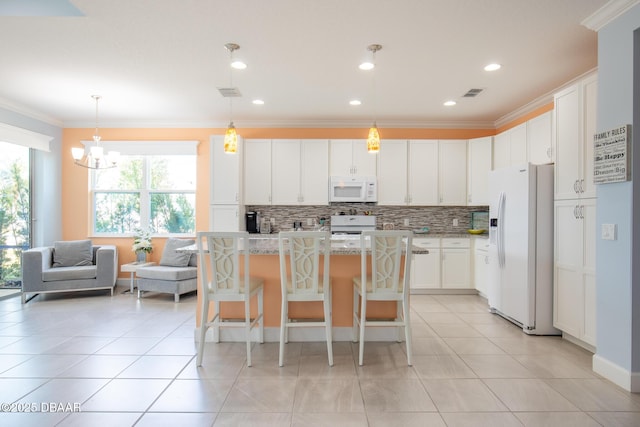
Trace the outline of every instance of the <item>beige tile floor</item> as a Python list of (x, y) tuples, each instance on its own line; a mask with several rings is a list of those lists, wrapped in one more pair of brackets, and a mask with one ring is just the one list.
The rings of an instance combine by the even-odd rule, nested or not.
[(348, 341), (334, 344), (335, 366), (327, 367), (325, 343), (288, 343), (284, 368), (278, 368), (278, 343), (253, 344), (253, 367), (246, 367), (244, 343), (207, 343), (203, 367), (195, 367), (194, 325), (195, 295), (184, 297), (176, 305), (171, 295), (152, 294), (139, 301), (134, 295), (118, 293), (115, 297), (94, 293), (80, 293), (37, 298), (23, 306), (18, 297), (0, 301), (0, 400), (15, 412), (0, 412), (0, 426), (374, 426), (640, 426), (640, 395), (628, 393), (591, 372), (591, 354), (559, 338), (527, 336), (511, 324), (487, 312), (486, 301), (476, 296), (412, 295), (412, 318), (414, 342), (414, 367), (407, 367), (403, 343), (366, 343), (364, 367), (357, 366), (357, 347)]

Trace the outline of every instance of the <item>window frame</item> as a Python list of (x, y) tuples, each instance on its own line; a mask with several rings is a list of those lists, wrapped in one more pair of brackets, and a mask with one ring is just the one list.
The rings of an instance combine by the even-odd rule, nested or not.
[[(91, 237), (127, 237), (132, 236), (134, 232), (128, 233), (100, 232), (96, 231), (96, 195), (112, 193), (133, 194), (139, 194), (140, 200), (140, 227), (148, 230), (151, 213), (151, 194), (194, 194), (194, 209), (197, 202), (197, 181), (194, 189), (151, 189), (151, 162), (153, 157), (164, 156), (193, 155), (197, 166), (197, 146), (200, 141), (105, 141), (101, 143), (105, 151), (115, 150), (126, 156), (140, 156), (143, 160), (142, 164), (143, 188), (131, 190), (115, 189), (104, 190), (95, 188), (96, 180), (96, 171), (91, 169), (89, 174), (90, 233)], [(190, 237), (195, 236), (195, 229), (189, 233), (153, 233), (151, 237)], [(83, 145), (87, 148), (95, 144), (93, 141), (82, 141)]]

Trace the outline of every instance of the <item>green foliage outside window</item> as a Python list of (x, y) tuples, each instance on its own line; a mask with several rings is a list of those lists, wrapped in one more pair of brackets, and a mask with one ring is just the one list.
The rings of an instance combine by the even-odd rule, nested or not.
[(155, 234), (195, 234), (195, 156), (122, 156), (117, 168), (95, 172), (94, 197), (94, 225), (96, 233), (123, 234), (132, 233), (137, 229), (146, 229)]
[(29, 248), (30, 222), (29, 176), (28, 148), (13, 145), (6, 143), (1, 143), (3, 154), (3, 158), (0, 165), (0, 284), (11, 286), (15, 285), (19, 286), (21, 281), (21, 255), (23, 250)]

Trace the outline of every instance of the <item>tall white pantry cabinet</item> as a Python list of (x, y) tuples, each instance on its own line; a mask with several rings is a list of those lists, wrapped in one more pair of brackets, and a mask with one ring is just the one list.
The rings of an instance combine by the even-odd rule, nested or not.
[(234, 154), (224, 153), (224, 136), (210, 136), (210, 143), (211, 174), (210, 181), (210, 210), (209, 227), (211, 231), (237, 231), (245, 229), (244, 218), (243, 190), (242, 179), (243, 175), (242, 170), (244, 143), (241, 137), (238, 137), (238, 152)]
[(591, 350), (595, 350), (596, 340), (596, 307), (595, 254), (596, 227), (595, 220), (596, 196), (593, 181), (593, 136), (596, 130), (596, 114), (597, 76), (595, 73), (554, 95), (554, 134), (556, 153), (555, 184), (554, 275), (554, 326), (562, 331), (565, 337)]

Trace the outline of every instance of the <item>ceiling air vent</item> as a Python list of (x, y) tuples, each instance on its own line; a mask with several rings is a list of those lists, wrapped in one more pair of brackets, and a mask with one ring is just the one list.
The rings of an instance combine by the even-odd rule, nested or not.
[(483, 90), (484, 89), (475, 88), (471, 88), (473, 89), (469, 89), (463, 96), (464, 97), (474, 97), (481, 93)]
[(238, 88), (234, 87), (218, 87), (217, 89), (223, 97), (240, 97), (242, 96)]

